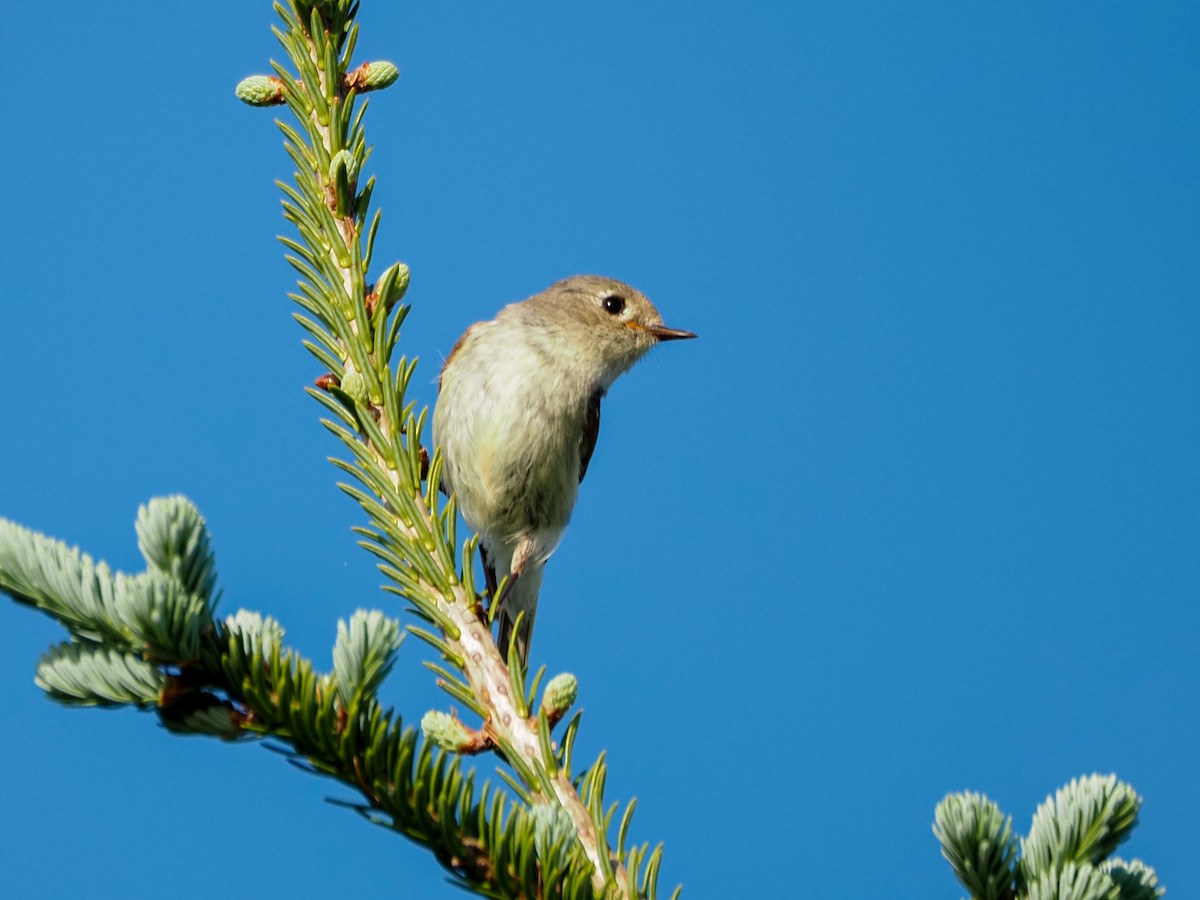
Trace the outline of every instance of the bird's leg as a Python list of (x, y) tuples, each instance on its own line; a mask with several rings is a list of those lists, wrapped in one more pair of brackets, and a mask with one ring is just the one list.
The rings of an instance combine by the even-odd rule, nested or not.
[(479, 546), (480, 554), (485, 576), (485, 587), (489, 598), (494, 596), (498, 586), (497, 577), (495, 567), (490, 559), (488, 551), (485, 545), (481, 543)]
[(510, 574), (502, 592), (496, 600), (494, 618), (502, 613), (506, 600), (510, 597), (521, 574), (519, 571)]
[(486, 624), (495, 617), (485, 615), (484, 603), (491, 605), (496, 595), (498, 584), (497, 576), (494, 563), (490, 559), (486, 546), (482, 542), (478, 545), (485, 579), (485, 593), (480, 600), (484, 601), (479, 604), (479, 612), (481, 620)]
[(512, 618), (504, 614), (505, 603), (512, 594), (515, 586), (521, 575), (521, 571), (514, 571), (508, 577), (504, 589), (495, 602), (495, 606), (490, 619), (500, 622), (497, 640), (497, 646), (503, 656), (507, 660), (509, 656), (512, 642), (516, 640), (515, 623)]

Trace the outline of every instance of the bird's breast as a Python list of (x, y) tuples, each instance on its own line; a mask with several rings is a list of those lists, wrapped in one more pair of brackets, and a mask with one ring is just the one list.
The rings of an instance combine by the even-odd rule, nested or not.
[(580, 441), (587, 399), (545, 349), (518, 341), (488, 340), (495, 336), (484, 330), (479, 341), (467, 341), (446, 367), (434, 421), (434, 435), (445, 457), (448, 486), (456, 493), (465, 519), (474, 529), (500, 535), (527, 534), (536, 529), (562, 530), (569, 520), (577, 492)]

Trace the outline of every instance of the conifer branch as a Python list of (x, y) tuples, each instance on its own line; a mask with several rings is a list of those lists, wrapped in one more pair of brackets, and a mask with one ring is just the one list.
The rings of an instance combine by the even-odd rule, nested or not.
[[(274, 30), (292, 66), (273, 63), (275, 75), (250, 77), (237, 86), (238, 97), (253, 106), (287, 105), (297, 124), (278, 123), (296, 170), (294, 184), (281, 184), (284, 214), (299, 235), (280, 238), (300, 278), (292, 295), (308, 348), (326, 371), (309, 391), (326, 413), (321, 423), (341, 440), (347, 458), (330, 460), (350, 479), (339, 486), (366, 511), (370, 526), (354, 529), (388, 580), (383, 590), (403, 597), (430, 628), (408, 628), (439, 652), (441, 661), (427, 663), (449, 695), (481, 719), (477, 728), (434, 710), (422, 722), (425, 739), (378, 703), (376, 691), (391, 668), (402, 637), (399, 623), (379, 612), (360, 611), (338, 627), (331, 673), (321, 673), (286, 645), (280, 623), (248, 611), (217, 619), (216, 567), (206, 527), (195, 507), (182, 496), (153, 500), (138, 513), (137, 534), (147, 569), (137, 574), (119, 573), (73, 548), (0, 519), (0, 591), (59, 620), (71, 639), (47, 651), (38, 667), (37, 682), (53, 698), (67, 705), (126, 705), (153, 710), (170, 731), (236, 740), (270, 736), (299, 767), (343, 782), (361, 794), (364, 802), (341, 804), (430, 848), (461, 885), (495, 898), (654, 898), (662, 847), (626, 847), (634, 803), (621, 814), (615, 849), (607, 836), (617, 807), (604, 802), (605, 760), (575, 775), (572, 756), (580, 713), (564, 723), (579, 688), (569, 673), (550, 679), (538, 700), (544, 669), (527, 682), (523, 667), (499, 654), (490, 627), (496, 596), (479, 598), (474, 585), (476, 538), (458, 544), (456, 500), (439, 495), (441, 456), (420, 446), (427, 415), (405, 396), (417, 362), (394, 354), (408, 308), (400, 303), (409, 285), (408, 267), (396, 262), (368, 283), (381, 216), (369, 213), (374, 179), (360, 180), (368, 156), (361, 95), (393, 84), (399, 71), (387, 62), (351, 63), (358, 32), (354, 0), (289, 0), (274, 4), (283, 26)], [(499, 769), (513, 796), (460, 771), (460, 755), (495, 752), (511, 772)]]
[[(461, 884), (495, 897), (595, 899), (591, 867), (571, 842), (561, 842), (548, 857), (535, 852), (550, 832), (560, 836), (560, 824), (486, 783), (477, 791), (473, 774), (462, 773), (459, 760), (381, 707), (374, 693), (391, 667), (400, 643), (400, 624), (378, 612), (359, 611), (339, 625), (332, 673), (322, 673), (284, 643), (284, 630), (276, 620), (243, 610), (222, 620), (214, 618), (215, 566), (204, 521), (186, 498), (172, 497), (155, 499), (138, 512), (139, 539), (148, 569), (133, 575), (117, 572), (77, 550), (0, 518), (0, 591), (59, 620), (72, 639), (49, 650), (38, 665), (37, 682), (54, 700), (70, 706), (130, 706), (153, 710), (168, 729), (179, 734), (204, 734), (232, 741), (269, 737), (302, 769), (336, 779), (363, 795), (364, 802), (340, 804), (429, 848)], [(149, 533), (169, 538), (156, 547), (144, 539)], [(159, 552), (167, 546), (185, 551), (180, 555)]]
[[(458, 569), (455, 499), (439, 508), (440, 454), (429, 457), (420, 443), (427, 410), (416, 413), (404, 394), (414, 366), (403, 357), (393, 365), (392, 354), (407, 308), (398, 304), (408, 285), (408, 268), (396, 263), (374, 284), (365, 283), (379, 215), (372, 218), (364, 251), (371, 181), (361, 193), (356, 185), (369, 151), (362, 132), (362, 110), (355, 114), (357, 92), (379, 66), (348, 67), (357, 31), (350, 2), (304, 3), (276, 4), (286, 28), (275, 32), (297, 69), (295, 76), (275, 63), (281, 96), (302, 126), (303, 135), (282, 124), (289, 154), (297, 164), (296, 187), (285, 186), (285, 215), (299, 228), (303, 242), (283, 240), (302, 279), (293, 297), (312, 317), (298, 317), (317, 342), (306, 345), (329, 370), (312, 393), (336, 418), (322, 421), (346, 445), (352, 459), (333, 461), (358, 483), (341, 485), (369, 515), (374, 529), (362, 531), (364, 545), (383, 560), (379, 568), (393, 583), (387, 588), (413, 602), (416, 612), (439, 630), (440, 637), (423, 632), (459, 676), (437, 667), (440, 685), (482, 717), (482, 727), (473, 732), (442, 719), (427, 717), (428, 733), (456, 752), (476, 752), (492, 746), (514, 770), (531, 804), (555, 803), (572, 824), (583, 853), (592, 865), (595, 890), (632, 898), (644, 889), (607, 844), (607, 816), (603, 800), (603, 760), (592, 770), (588, 803), (572, 783), (569, 757), (557, 753), (550, 739), (551, 721), (526, 694), (522, 671), (499, 653), (473, 586), (474, 541), (465, 545)], [(651, 872), (657, 868), (658, 849), (649, 858)]]
[(1094, 775), (1074, 780), (1038, 807), (1028, 837), (1014, 836), (1011, 817), (1003, 815), (998, 805), (981, 795), (967, 792), (949, 795), (936, 808), (934, 831), (945, 857), (972, 898), (986, 900), (1153, 900), (1166, 892), (1159, 885), (1154, 870), (1137, 860), (1127, 861), (1111, 855), (1128, 838), (1137, 821), (1142, 799), (1114, 775)]

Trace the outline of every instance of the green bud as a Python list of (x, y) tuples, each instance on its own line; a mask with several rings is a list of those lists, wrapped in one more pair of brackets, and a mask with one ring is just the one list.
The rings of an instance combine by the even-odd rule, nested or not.
[(424, 715), (421, 721), (422, 732), (427, 740), (446, 750), (457, 751), (470, 741), (470, 736), (465, 726), (456, 718), (446, 713), (435, 710), (431, 710)]
[(274, 76), (254, 75), (244, 79), (236, 85), (235, 93), (238, 98), (249, 105), (261, 107), (266, 106), (279, 105), (284, 102), (282, 81)]
[(357, 402), (362, 403), (366, 401), (368, 392), (366, 377), (356, 370), (348, 369), (342, 376), (340, 390)]
[(389, 309), (404, 296), (408, 288), (410, 279), (410, 269), (406, 264), (398, 262), (389, 267), (378, 280), (375, 290), (385, 307)]
[(364, 62), (344, 76), (343, 84), (344, 90), (354, 90), (360, 93), (383, 89), (389, 86), (399, 78), (399, 69), (390, 62), (380, 61), (378, 62)]
[(561, 716), (567, 712), (576, 701), (578, 690), (578, 683), (576, 677), (569, 673), (561, 673), (550, 680), (543, 693), (542, 705), (548, 716)]
[(399, 68), (391, 62), (383, 61), (377, 61), (363, 64), (365, 74), (362, 80), (364, 91), (384, 89), (394, 83), (399, 78)]
[(337, 152), (331, 159), (328, 173), (330, 180), (336, 181), (339, 166), (344, 167), (346, 171), (346, 176), (348, 181), (352, 182), (356, 181), (359, 171), (357, 161), (354, 156), (349, 150), (344, 149)]

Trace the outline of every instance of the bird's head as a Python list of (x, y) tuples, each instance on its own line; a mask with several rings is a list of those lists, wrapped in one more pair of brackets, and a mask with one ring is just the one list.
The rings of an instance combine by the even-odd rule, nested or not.
[(545, 322), (564, 351), (576, 357), (581, 365), (595, 371), (604, 389), (655, 346), (665, 341), (695, 338), (695, 333), (666, 327), (659, 312), (645, 295), (623, 282), (601, 276), (579, 275), (565, 279), (519, 305)]

